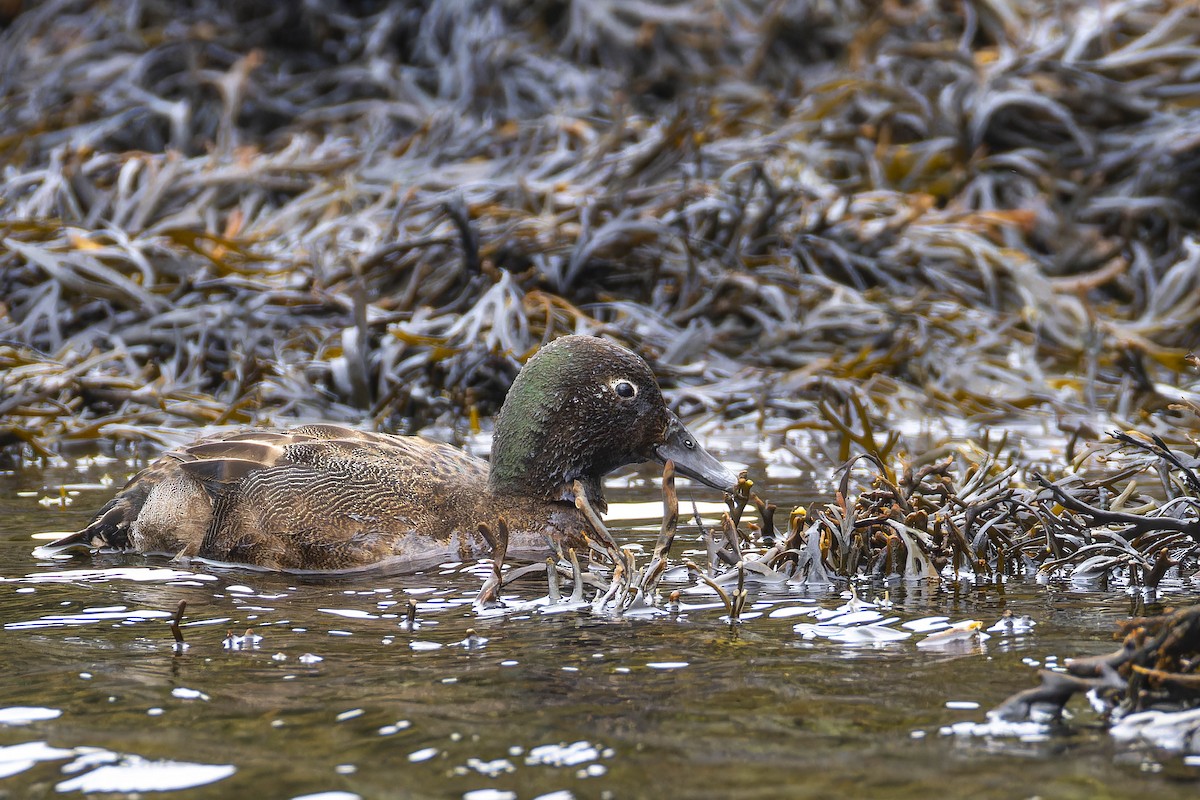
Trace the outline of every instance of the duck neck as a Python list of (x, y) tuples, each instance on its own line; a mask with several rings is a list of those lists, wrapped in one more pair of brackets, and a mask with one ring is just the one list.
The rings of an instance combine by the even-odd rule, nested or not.
[(580, 482), (590, 503), (602, 512), (606, 510), (601, 474), (589, 469), (585, 459), (571, 456), (580, 452), (579, 443), (554, 431), (537, 407), (506, 403), (497, 419), (490, 460), (488, 490), (495, 495), (515, 495), (553, 502), (562, 501), (573, 503), (575, 498), (574, 481)]

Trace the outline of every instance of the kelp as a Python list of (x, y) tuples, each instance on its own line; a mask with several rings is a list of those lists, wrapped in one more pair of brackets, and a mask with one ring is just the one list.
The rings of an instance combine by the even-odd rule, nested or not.
[[(1105, 441), (1094, 442), (1070, 463), (1057, 466), (1058, 477), (1049, 476), (1010, 450), (1005, 436), (994, 442), (968, 443), (917, 455), (899, 451), (893, 434), (882, 445), (863, 416), (862, 402), (852, 400), (848, 419), (824, 409), (842, 431), (841, 450), (863, 446), (866, 450), (843, 463), (834, 501), (809, 508), (800, 525), (794, 522), (786, 540), (794, 563), (817, 540), (822, 576), (922, 579), (967, 579), (990, 582), (1020, 575), (1060, 575), (1085, 583), (1119, 582), (1153, 591), (1168, 574), (1184, 578), (1200, 568), (1200, 447), (1191, 441), (1188, 452), (1173, 448), (1160, 436), (1139, 431), (1112, 431)], [(861, 419), (859, 431), (850, 429), (853, 419)]]
[[(506, 527), (500, 519), (498, 536), (486, 524), (480, 528), (495, 550), (491, 572), (477, 602), (483, 607), (498, 604), (500, 587), (519, 579), (548, 574), (551, 606), (560, 604), (559, 577), (573, 581), (572, 604), (581, 605), (584, 582), (598, 590), (591, 608), (611, 614), (663, 610), (658, 584), (667, 573), (715, 591), (735, 623), (748, 595), (747, 585), (826, 589), (863, 582), (883, 588), (898, 582), (1001, 584), (1012, 577), (1052, 576), (1088, 586), (1117, 584), (1136, 589), (1144, 602), (1153, 602), (1164, 579), (1185, 580), (1200, 568), (1200, 446), (1188, 454), (1172, 448), (1159, 436), (1119, 431), (1079, 455), (1077, 467), (1103, 460), (1105, 470), (1071, 470), (1054, 480), (1006, 454), (1006, 440), (913, 458), (897, 448), (897, 438), (889, 436), (882, 447), (864, 416), (858, 432), (839, 419), (846, 440), (870, 448), (843, 463), (833, 500), (791, 511), (784, 531), (775, 526), (778, 508), (760, 495), (744, 472), (717, 526), (695, 517), (695, 539), (703, 545), (703, 564), (693, 550), (671, 565), (671, 548), (681, 523), (672, 463), (663, 468), (663, 523), (649, 562), (639, 566), (634, 550), (620, 545), (577, 485), (576, 502), (588, 525), (582, 533), (600, 570), (582, 571), (574, 550), (542, 564), (510, 569), (505, 564)], [(1055, 679), (1049, 693), (1074, 692), (1073, 684)], [(848, 406), (863, 415), (863, 404), (853, 400)]]
[(557, 334), (603, 332), (647, 354), (678, 410), (840, 431), (817, 407), (855, 393), (882, 424), (920, 414), (974, 417), (1037, 410), (1061, 416), (1098, 415), (1163, 434), (1190, 412), (1168, 407), (1197, 392), (1184, 361), (1198, 317), (1194, 63), (1200, 48), (1200, 17), (1191, 3), (1028, 4), (1014, 1), (914, 6), (856, 0), (819, 3), (471, 0), (414, 6), (336, 1), (318, 4), (48, 0), (17, 12), (0, 34), (0, 346), (0, 447), (11, 454), (53, 454), (66, 442), (202, 423), (261, 423), (305, 415), (412, 431), (436, 421), (474, 420), (495, 410), (521, 360)]
[(1112, 735), (1121, 740), (1139, 740), (1171, 749), (1194, 750), (1197, 727), (1196, 707), (1200, 700), (1200, 676), (1195, 672), (1200, 660), (1200, 607), (1193, 606), (1146, 617), (1135, 617), (1120, 623), (1113, 637), (1122, 643), (1115, 652), (1067, 660), (1059, 670), (1039, 670), (1040, 685), (1014, 694), (988, 714), (993, 719), (1017, 723), (1033, 718), (1058, 720), (1066, 704), (1076, 693), (1087, 693), (1093, 705), (1105, 721), (1113, 724)]

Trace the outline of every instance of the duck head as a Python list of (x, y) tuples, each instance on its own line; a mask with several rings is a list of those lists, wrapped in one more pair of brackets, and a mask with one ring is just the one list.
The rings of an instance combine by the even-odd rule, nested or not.
[(627, 349), (595, 337), (572, 334), (546, 345), (526, 363), (516, 378), (496, 419), (488, 487), (495, 493), (520, 494), (547, 500), (573, 500), (572, 483), (579, 479), (592, 503), (603, 509), (602, 477), (621, 466), (650, 461), (674, 461), (677, 472), (726, 493), (736, 488), (736, 476), (707, 452), (666, 405), (652, 371), (643, 359)]

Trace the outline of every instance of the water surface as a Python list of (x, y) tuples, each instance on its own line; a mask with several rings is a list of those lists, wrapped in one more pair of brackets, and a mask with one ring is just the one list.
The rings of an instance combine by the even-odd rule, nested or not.
[[(917, 647), (922, 634), (882, 646), (803, 638), (793, 627), (848, 602), (838, 588), (813, 587), (758, 593), (746, 621), (731, 628), (709, 594), (685, 594), (682, 613), (634, 619), (528, 610), (481, 618), (470, 607), (484, 573), (459, 564), (418, 574), (312, 578), (114, 555), (53, 560), (33, 556), (33, 534), (77, 529), (109, 498), (131, 467), (115, 463), (23, 469), (0, 476), (0, 619), (6, 629), (0, 641), (0, 789), (15, 797), (105, 792), (156, 792), (182, 797), (452, 797), (928, 797), (932, 794), (979, 797), (1195, 797), (1200, 770), (1179, 755), (1114, 745), (1082, 699), (1072, 702), (1070, 726), (1049, 736), (987, 738), (946, 733), (956, 721), (982, 721), (986, 710), (1036, 681), (1035, 666), (1113, 649), (1110, 631), (1132, 608), (1123, 592), (1081, 593), (1064, 584), (890, 586), (895, 626), (933, 616), (993, 624), (1007, 608), (1038, 622), (1030, 635), (1000, 635), (945, 651)], [(610, 496), (616, 505), (656, 499), (650, 471), (614, 481)], [(781, 507), (814, 499), (813, 486), (795, 478), (770, 494)], [(186, 599), (185, 651), (175, 649), (167, 618)], [(546, 594), (545, 583), (531, 582), (505, 591), (514, 604)], [(628, 521), (616, 525), (625, 541), (652, 542), (647, 526)], [(418, 602), (418, 629), (401, 627), (409, 599)], [(38, 503), (70, 486), (66, 508)], [(675, 552), (696, 546), (691, 530), (682, 529)], [(705, 492), (684, 489), (683, 500), (709, 498)], [(1190, 598), (1179, 588), (1167, 601)]]

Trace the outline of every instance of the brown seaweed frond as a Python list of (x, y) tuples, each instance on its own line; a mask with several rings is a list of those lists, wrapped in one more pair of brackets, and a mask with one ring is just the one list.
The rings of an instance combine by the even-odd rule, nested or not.
[(663, 466), (662, 485), (664, 512), (659, 534), (656, 541), (651, 560), (644, 570), (639, 588), (646, 597), (654, 597), (659, 583), (668, 565), (671, 547), (677, 531), (679, 515), (679, 507), (675, 484), (675, 466), (673, 461), (668, 460)]
[(187, 604), (185, 600), (180, 600), (170, 622), (170, 627), (174, 642), (174, 649), (176, 653), (180, 653), (187, 649), (188, 645), (185, 641), (181, 628), (182, 619), (186, 609)]
[(478, 528), (480, 534), (492, 549), (492, 555), (491, 572), (481, 588), (475, 602), (476, 607), (486, 608), (500, 603), (499, 592), (504, 583), (503, 567), (509, 542), (509, 532), (506, 520), (502, 516), (498, 518), (495, 532), (486, 523), (480, 522)]
[(984, 4), (957, 16), (931, 5), (694, 3), (433, 3), (414, 8), (340, 0), (282, 8), (154, 0), (92, 4), (63, 14), (59, 3), (27, 4), (4, 30), (0, 61), (0, 347), (16, 374), (0, 368), (0, 449), (44, 457), (73, 440), (161, 437), (163, 428), (313, 417), (406, 429), (480, 418), (497, 409), (514, 372), (540, 344), (566, 332), (602, 332), (647, 353), (678, 410), (838, 431), (837, 464), (866, 451), (892, 470), (886, 421), (917, 413), (967, 416), (1039, 409), (1067, 416), (1100, 411), (1149, 425), (1175, 446), (1200, 397), (1185, 356), (1200, 315), (1195, 189), (1200, 171), (1190, 68), (1200, 44), (1196, 10), (1186, 4), (1117, 4), (1098, 17), (1086, 5)]
[(1035, 705), (1040, 705), (1057, 715), (1076, 692), (1102, 691), (1110, 713), (1127, 714), (1159, 707), (1171, 708), (1194, 707), (1200, 699), (1200, 607), (1194, 606), (1151, 617), (1133, 618), (1120, 624), (1117, 636), (1123, 640), (1121, 648), (1113, 653), (1066, 661), (1066, 673), (1040, 670), (1041, 686), (1014, 694), (991, 713), (1008, 720), (1029, 719)]

